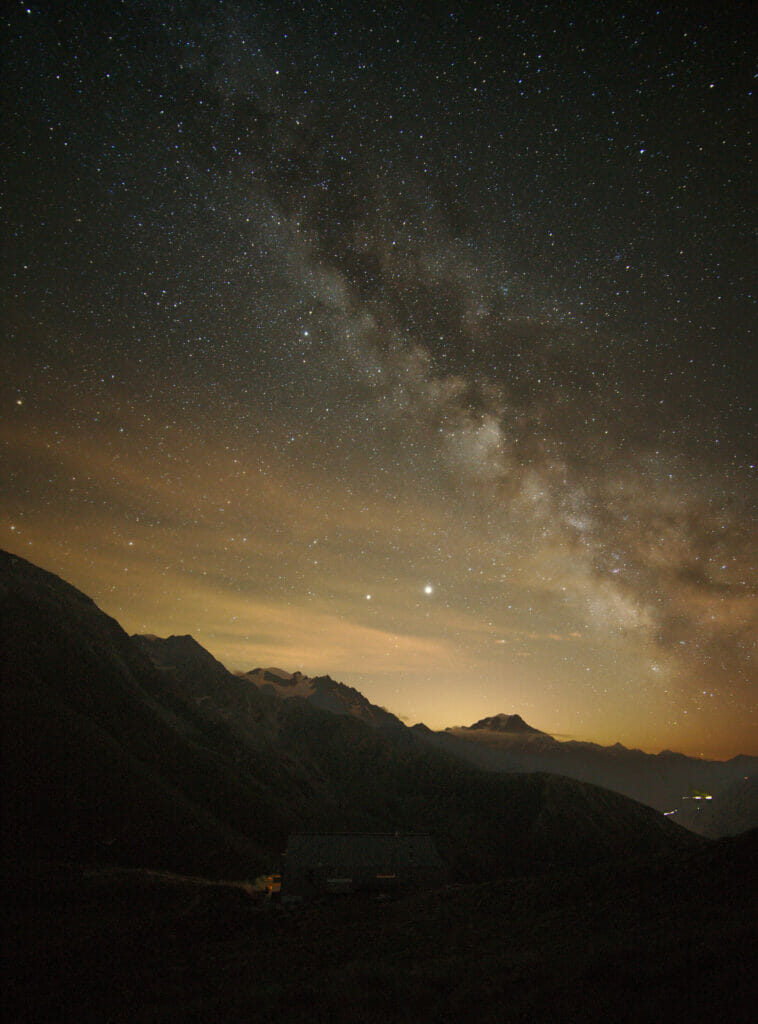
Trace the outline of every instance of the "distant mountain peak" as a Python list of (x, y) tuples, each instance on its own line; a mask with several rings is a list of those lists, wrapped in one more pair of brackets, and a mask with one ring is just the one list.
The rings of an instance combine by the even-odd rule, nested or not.
[(399, 729), (404, 728), (403, 724), (395, 715), (372, 703), (357, 690), (334, 680), (328, 675), (309, 677), (298, 671), (291, 673), (275, 668), (258, 668), (238, 675), (253, 683), (263, 692), (283, 698), (297, 697), (305, 699), (313, 706), (336, 715), (357, 718), (371, 725)]
[(507, 714), (501, 713), (494, 716), (487, 717), (478, 721), (468, 728), (472, 730), (486, 730), (507, 733), (546, 735), (545, 733), (529, 725), (517, 714)]
[(148, 656), (155, 666), (179, 671), (186, 676), (186, 672), (201, 673), (210, 673), (216, 677), (229, 675), (227, 669), (191, 635), (172, 635), (162, 638), (152, 634), (135, 634), (131, 638), (137, 647)]
[[(245, 674), (249, 675), (262, 674), (265, 676), (269, 676), (279, 680), (291, 680), (294, 674), (279, 668), (271, 666), (272, 667), (264, 668), (258, 667)], [(299, 673), (295, 673), (294, 675), (299, 675)]]
[(158, 651), (170, 651), (175, 653), (179, 652), (185, 657), (202, 657), (206, 659), (212, 659), (212, 655), (190, 634), (178, 635), (171, 635), (167, 637), (160, 637), (154, 634), (134, 634), (131, 638), (139, 646), (153, 654)]

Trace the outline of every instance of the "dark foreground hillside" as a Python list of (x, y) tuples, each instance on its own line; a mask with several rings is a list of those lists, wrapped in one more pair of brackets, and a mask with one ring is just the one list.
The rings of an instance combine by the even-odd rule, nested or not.
[(93, 871), (45, 867), (11, 876), (3, 984), (8, 1019), (19, 1022), (74, 1021), (148, 1022), (211, 1021), (457, 1022), (610, 1021), (753, 1024), (758, 996), (755, 862), (758, 857), (758, 832), (703, 848), (676, 861), (667, 859), (623, 867), (597, 867), (581, 872), (449, 887), (387, 901), (346, 896), (289, 910), (259, 902), (243, 887), (105, 869)]

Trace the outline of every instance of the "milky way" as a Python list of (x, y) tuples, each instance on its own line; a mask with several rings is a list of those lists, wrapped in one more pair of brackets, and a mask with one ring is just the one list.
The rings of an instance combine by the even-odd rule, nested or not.
[(409, 720), (441, 727), (509, 711), (554, 734), (721, 756), (758, 752), (754, 424), (755, 214), (750, 127), (755, 121), (753, 30), (739, 4), (715, 11), (681, 5), (511, 4), (451, 4), (429, 14), (394, 5), (155, 3), (15, 4), (4, 17), (6, 64), (2, 82), (3, 208), (2, 544), (81, 587), (131, 632), (191, 633), (233, 670), (265, 665), (333, 675)]

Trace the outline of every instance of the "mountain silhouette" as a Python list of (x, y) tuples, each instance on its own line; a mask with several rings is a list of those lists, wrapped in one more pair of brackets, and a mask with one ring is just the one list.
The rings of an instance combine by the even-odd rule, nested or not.
[[(130, 637), (80, 591), (16, 556), (0, 553), (0, 692), (2, 696), (2, 828), (5, 925), (13, 939), (4, 950), (2, 978), (6, 1015), (18, 1022), (74, 1020), (331, 1020), (336, 1023), (385, 1019), (500, 1021), (504, 1012), (518, 1020), (662, 1020), (702, 1024), (710, 1020), (753, 1021), (756, 991), (753, 967), (756, 831), (716, 842), (696, 837), (652, 809), (607, 789), (545, 772), (480, 770), (458, 752), (505, 761), (503, 751), (456, 735), (363, 720), (363, 703), (329, 679), (324, 691), (348, 702), (335, 712), (313, 706), (310, 680), (289, 678), (311, 694), (288, 699), (229, 671), (191, 637)], [(399, 892), (390, 902), (342, 897), (282, 912), (257, 900), (252, 878), (277, 867), (287, 836), (296, 831), (428, 832), (448, 866), (452, 884), (420, 892)], [(280, 688), (288, 674), (268, 669)]]
[[(653, 754), (625, 747), (619, 743), (609, 746), (577, 741), (560, 741), (528, 725), (517, 715), (500, 714), (479, 721), (468, 727), (452, 727), (434, 735), (434, 742), (441, 747), (454, 748), (457, 756), (489, 771), (522, 772), (540, 771), (560, 774), (582, 781), (607, 787), (666, 813), (695, 831), (705, 828), (706, 818), (691, 813), (686, 802), (692, 789), (702, 790), (718, 800), (718, 796), (747, 776), (758, 774), (758, 758), (740, 755), (725, 762), (701, 759), (669, 751)], [(716, 838), (712, 822), (708, 834)], [(752, 818), (746, 816), (747, 828)]]
[(501, 714), (495, 716), (487, 717), (478, 721), (468, 728), (472, 730), (487, 730), (504, 733), (547, 735), (529, 725), (517, 714)]
[(299, 697), (306, 700), (313, 706), (337, 715), (344, 715), (359, 719), (367, 724), (381, 728), (398, 729), (405, 728), (401, 720), (385, 709), (371, 703), (358, 690), (335, 681), (328, 675), (311, 678), (299, 672), (291, 674), (279, 669), (265, 669), (257, 668), (245, 673), (240, 673), (241, 677), (251, 682), (265, 693), (284, 698)]
[[(500, 774), (480, 771), (447, 752), (433, 748), (407, 727), (380, 728), (352, 715), (327, 712), (305, 700), (281, 699), (227, 670), (190, 637), (131, 638), (80, 591), (18, 557), (0, 554), (0, 637), (2, 644), (3, 766), (7, 792), (3, 805), (3, 846), (11, 856), (131, 865), (227, 877), (250, 877), (276, 862), (290, 831), (428, 831), (456, 878), (485, 878), (689, 847), (696, 839), (646, 807), (603, 789), (547, 774)], [(353, 700), (352, 692), (329, 681), (323, 688)]]

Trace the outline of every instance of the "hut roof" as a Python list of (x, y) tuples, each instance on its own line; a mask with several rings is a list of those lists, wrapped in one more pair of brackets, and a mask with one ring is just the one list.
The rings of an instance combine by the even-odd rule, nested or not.
[(323, 864), (361, 866), (370, 867), (379, 863), (386, 864), (392, 863), (399, 869), (424, 866), (440, 868), (444, 867), (430, 836), (425, 834), (321, 833), (297, 833), (289, 837), (286, 854), (288, 867)]

